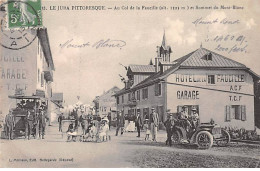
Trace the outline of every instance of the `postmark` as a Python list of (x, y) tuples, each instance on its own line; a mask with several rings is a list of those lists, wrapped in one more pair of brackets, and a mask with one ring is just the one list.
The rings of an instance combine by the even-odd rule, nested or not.
[[(42, 22), (41, 18), (39, 17), (40, 13), (36, 11), (32, 5), (28, 3), (30, 1), (24, 0), (22, 1), (9, 1), (0, 5), (0, 38), (1, 36), (0, 42), (1, 46), (8, 49), (17, 50), (24, 48), (28, 46), (36, 39), (38, 26), (39, 27), (40, 27)], [(30, 11), (32, 15), (30, 16), (35, 16), (34, 20), (29, 20), (21, 9), (20, 7), (21, 7), (27, 9), (31, 9)]]

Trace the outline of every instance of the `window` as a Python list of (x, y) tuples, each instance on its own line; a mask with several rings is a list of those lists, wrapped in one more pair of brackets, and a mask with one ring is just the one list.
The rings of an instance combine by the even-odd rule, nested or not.
[(244, 105), (233, 105), (229, 106), (226, 106), (225, 120), (226, 122), (230, 122), (232, 119), (245, 121), (246, 119), (246, 106)]
[(149, 113), (149, 108), (144, 108), (143, 111), (143, 115), (144, 119), (149, 119), (150, 118)]
[(160, 96), (162, 92), (161, 91), (161, 83), (156, 83), (155, 86), (155, 96)]
[(138, 90), (137, 93), (137, 100), (140, 100), (140, 90)]
[(208, 84), (215, 84), (215, 75), (208, 75)]
[[(119, 104), (119, 95), (117, 98), (117, 104)], [(122, 95), (122, 97), (123, 97), (123, 96)], [(122, 101), (122, 103), (123, 103), (123, 102)]]
[(124, 95), (122, 95), (122, 103), (124, 103)]
[(132, 100), (131, 99), (131, 95), (132, 94), (128, 93), (128, 101)]
[(40, 70), (38, 68), (38, 83), (40, 80)]
[(143, 89), (142, 90), (142, 97), (143, 99), (147, 99), (148, 97), (148, 87)]
[(41, 87), (44, 87), (44, 76), (42, 72), (41, 75)]
[(212, 55), (213, 54), (210, 53), (206, 54), (206, 60), (212, 60)]
[(135, 92), (132, 92), (132, 96), (131, 100), (135, 100)]

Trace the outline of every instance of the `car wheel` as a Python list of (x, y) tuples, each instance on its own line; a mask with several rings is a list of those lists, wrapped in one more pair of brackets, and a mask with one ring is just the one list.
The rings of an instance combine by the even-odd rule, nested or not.
[(200, 149), (208, 149), (212, 147), (213, 143), (213, 136), (207, 131), (202, 131), (198, 133), (197, 136), (196, 140), (197, 144)]
[(179, 144), (180, 142), (181, 137), (179, 131), (174, 131), (172, 134), (171, 138), (172, 140), (172, 144)]
[(230, 135), (226, 130), (222, 129), (221, 132), (222, 135), (220, 140), (216, 141), (216, 144), (221, 147), (227, 146), (229, 144), (231, 139)]

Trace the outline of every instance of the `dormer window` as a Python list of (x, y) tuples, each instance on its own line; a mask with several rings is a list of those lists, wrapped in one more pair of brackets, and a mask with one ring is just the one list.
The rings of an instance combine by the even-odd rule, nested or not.
[(212, 61), (212, 53), (209, 53), (205, 55), (207, 62), (208, 60)]

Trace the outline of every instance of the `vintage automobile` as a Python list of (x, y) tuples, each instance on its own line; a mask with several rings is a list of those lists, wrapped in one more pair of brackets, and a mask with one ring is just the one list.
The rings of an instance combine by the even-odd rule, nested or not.
[(207, 149), (211, 148), (214, 142), (219, 146), (227, 146), (229, 143), (231, 138), (230, 137), (229, 133), (218, 125), (213, 123), (203, 123), (199, 124), (196, 128), (189, 128), (189, 131), (187, 131), (185, 124), (186, 121), (178, 119), (177, 119), (173, 128), (172, 136), (172, 140), (173, 144), (185, 144), (183, 143), (195, 144), (201, 149)]
[[(20, 96), (15, 95), (13, 96), (9, 96), (9, 98), (13, 99), (16, 105), (16, 107), (14, 108), (12, 113), (14, 117), (14, 125), (15, 125), (13, 129), (13, 138), (17, 138), (25, 136), (26, 130), (26, 125), (25, 127), (27, 112), (30, 110), (34, 118), (36, 116), (36, 112), (39, 111), (39, 101), (43, 101), (45, 100), (41, 97), (37, 96), (28, 96), (18, 95)], [(30, 132), (33, 133), (32, 129)], [(43, 103), (45, 103), (44, 101)]]

